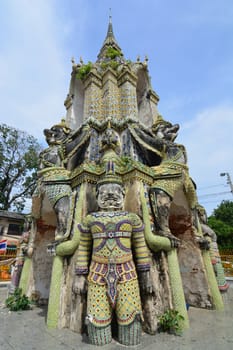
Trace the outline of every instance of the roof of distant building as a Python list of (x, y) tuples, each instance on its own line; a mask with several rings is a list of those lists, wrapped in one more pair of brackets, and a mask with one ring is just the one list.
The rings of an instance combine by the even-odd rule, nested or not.
[(0, 210), (0, 218), (2, 217), (10, 219), (24, 220), (25, 219), (25, 215), (20, 213), (6, 211), (4, 210)]

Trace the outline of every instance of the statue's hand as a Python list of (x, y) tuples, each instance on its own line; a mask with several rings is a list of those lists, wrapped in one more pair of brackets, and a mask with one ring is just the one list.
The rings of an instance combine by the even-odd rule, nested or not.
[(181, 243), (180, 239), (179, 239), (173, 235), (171, 234), (166, 234), (162, 236), (169, 238), (168, 239), (170, 240), (171, 248), (178, 248), (181, 244)]
[(72, 290), (75, 294), (80, 295), (82, 295), (86, 293), (87, 291), (87, 285), (86, 276), (80, 275), (76, 275), (74, 279), (73, 286), (72, 285)]
[(32, 257), (34, 249), (33, 247), (29, 247), (27, 251), (27, 255), (30, 259)]
[(179, 247), (181, 243), (180, 239), (179, 239), (174, 236), (170, 236), (168, 237), (170, 240), (172, 249), (173, 248), (177, 248)]
[(210, 248), (210, 242), (206, 239), (203, 237), (196, 236), (195, 238), (197, 243), (198, 243), (201, 250), (209, 250)]
[(148, 294), (152, 294), (154, 292), (153, 287), (152, 280), (151, 276), (150, 271), (140, 271), (139, 273), (138, 271), (138, 276), (140, 288), (142, 292)]

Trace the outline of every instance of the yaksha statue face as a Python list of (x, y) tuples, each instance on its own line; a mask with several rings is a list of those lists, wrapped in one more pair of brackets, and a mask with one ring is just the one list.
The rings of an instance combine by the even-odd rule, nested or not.
[(109, 210), (117, 210), (122, 208), (123, 206), (124, 195), (124, 191), (123, 187), (119, 184), (111, 183), (107, 184), (103, 184), (99, 186), (97, 194), (97, 202), (100, 209)]

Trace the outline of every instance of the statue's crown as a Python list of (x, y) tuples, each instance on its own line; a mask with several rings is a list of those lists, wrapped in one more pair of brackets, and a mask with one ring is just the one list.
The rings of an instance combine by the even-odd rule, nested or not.
[(205, 209), (201, 204), (197, 203), (196, 206), (196, 208), (200, 214), (206, 214), (206, 210)]
[(106, 169), (105, 174), (97, 183), (97, 185), (98, 187), (104, 184), (116, 184), (123, 185), (123, 182), (121, 177), (115, 173), (115, 164), (113, 161), (109, 160), (106, 164)]
[(167, 126), (171, 126), (172, 124), (169, 122), (163, 119), (162, 115), (158, 115), (155, 121), (152, 126), (153, 131), (156, 131), (157, 130), (159, 126), (163, 125)]
[(70, 131), (70, 129), (66, 122), (65, 118), (62, 118), (60, 123), (54, 125), (54, 127), (57, 127), (62, 128), (65, 133), (69, 133)]

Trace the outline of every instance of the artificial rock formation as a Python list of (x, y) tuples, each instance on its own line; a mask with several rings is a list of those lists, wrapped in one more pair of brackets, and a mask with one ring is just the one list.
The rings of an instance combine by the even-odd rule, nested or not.
[[(38, 185), (33, 197), (32, 212), (33, 222), (29, 244), (33, 249), (33, 257), (26, 257), (20, 283), (24, 292), (37, 298), (38, 302), (48, 302), (47, 322), (49, 327), (66, 327), (78, 332), (86, 331), (85, 321), (87, 304), (86, 293), (77, 293), (74, 283), (76, 276), (75, 267), (79, 258), (79, 245), (82, 234), (81, 226), (86, 215), (98, 212), (99, 208), (96, 196), (96, 185), (105, 178), (107, 172), (112, 171), (123, 183), (125, 194), (121, 209), (127, 213), (133, 213), (140, 217), (144, 226), (143, 232), (148, 251), (148, 258), (150, 262), (150, 292), (141, 292), (141, 299), (143, 314), (141, 318), (143, 330), (154, 335), (158, 327), (158, 317), (168, 309), (177, 309), (184, 319), (181, 327), (185, 328), (189, 326), (186, 304), (198, 307), (222, 309), (223, 305), (210, 259), (207, 242), (203, 235), (197, 212), (197, 200), (195, 186), (189, 174), (185, 147), (175, 142), (179, 127), (166, 121), (160, 116), (157, 108), (159, 97), (152, 89), (148, 72), (148, 58), (142, 62), (139, 58), (134, 62), (126, 60), (114, 36), (110, 19), (107, 35), (96, 62), (85, 64), (81, 61), (78, 65), (72, 59), (72, 72), (69, 92), (65, 101), (67, 112), (65, 120), (49, 129), (44, 131), (49, 148), (41, 153), (41, 168), (38, 175)], [(106, 244), (106, 229), (102, 229), (102, 245)], [(113, 254), (116, 245), (113, 241), (110, 245)], [(140, 286), (140, 274), (137, 272)]]

